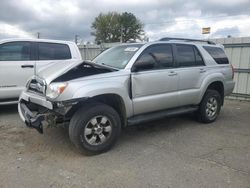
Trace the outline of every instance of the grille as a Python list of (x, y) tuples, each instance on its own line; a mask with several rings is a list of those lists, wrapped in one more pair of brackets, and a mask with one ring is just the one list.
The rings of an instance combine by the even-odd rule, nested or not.
[(45, 94), (45, 87), (46, 89), (44, 82), (41, 80), (36, 79), (32, 79), (29, 84), (28, 89), (30, 91), (41, 94)]

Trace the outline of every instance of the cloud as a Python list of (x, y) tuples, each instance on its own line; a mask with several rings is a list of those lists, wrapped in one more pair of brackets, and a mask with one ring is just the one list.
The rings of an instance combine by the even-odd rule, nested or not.
[[(42, 38), (47, 38), (69, 40), (73, 40), (75, 34), (80, 36), (83, 41), (92, 41), (95, 39), (90, 35), (91, 29), (91, 24), (96, 16), (101, 12), (115, 11), (120, 12), (131, 12), (137, 16), (145, 25), (145, 31), (152, 41), (165, 36), (192, 37), (198, 38), (207, 37), (201, 35), (201, 27), (212, 26), (212, 37), (226, 36), (231, 31), (233, 36), (246, 36), (250, 28), (250, 0), (230, 0), (223, 2), (216, 0), (201, 1), (197, 0), (143, 0), (145, 1), (133, 0), (120, 1), (114, 0), (49, 0), (2, 0), (0, 8), (0, 38), (13, 37), (36, 37), (36, 33), (40, 32)], [(226, 28), (238, 28), (230, 31)]]
[(214, 36), (219, 37), (223, 37), (231, 35), (236, 36), (238, 36), (240, 32), (239, 28), (236, 26), (232, 27), (228, 27), (220, 29), (219, 29), (215, 32), (213, 33), (212, 37)]
[(21, 29), (17, 26), (4, 23), (1, 23), (0, 21), (0, 26), (2, 30), (2, 34), (1, 32), (0, 34), (6, 37), (11, 33), (12, 36), (17, 37), (22, 37), (29, 38), (33, 36), (29, 33)]

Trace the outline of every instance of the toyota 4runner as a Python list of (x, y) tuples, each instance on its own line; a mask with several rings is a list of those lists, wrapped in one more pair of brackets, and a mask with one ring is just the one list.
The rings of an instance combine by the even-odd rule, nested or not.
[(92, 61), (79, 61), (71, 64), (65, 63), (56, 64), (42, 71), (28, 81), (26, 90), (20, 96), (18, 108), (20, 116), (27, 126), (37, 129), (42, 134), (44, 123), (51, 125), (69, 123), (69, 138), (79, 150), (88, 154), (94, 154), (106, 151), (112, 147), (119, 135), (122, 127), (133, 125), (162, 118), (167, 116), (185, 113), (195, 112), (200, 122), (209, 123), (215, 121), (219, 114), (225, 96), (230, 94), (234, 89), (233, 70), (225, 54), (223, 46), (207, 41), (172, 38), (164, 38), (159, 41), (146, 43), (125, 44), (111, 48), (103, 52)]

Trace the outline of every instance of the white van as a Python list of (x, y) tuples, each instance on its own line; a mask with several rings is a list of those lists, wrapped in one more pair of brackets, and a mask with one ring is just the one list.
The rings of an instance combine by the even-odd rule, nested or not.
[(39, 39), (7, 39), (5, 40), (0, 40), (0, 105), (13, 104), (18, 102), (18, 98), (21, 92), (25, 87), (25, 85), (28, 79), (42, 69), (54, 63), (58, 63), (67, 61), (70, 63), (76, 60), (82, 60), (81, 55), (76, 44), (72, 42), (66, 41), (51, 40)]

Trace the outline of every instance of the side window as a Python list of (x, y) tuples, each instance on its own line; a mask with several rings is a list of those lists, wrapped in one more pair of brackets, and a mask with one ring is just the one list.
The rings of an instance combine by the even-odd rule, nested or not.
[(31, 46), (30, 42), (11, 42), (7, 43), (0, 45), (0, 61), (27, 61), (31, 60)]
[(228, 58), (227, 57), (225, 53), (222, 49), (218, 47), (214, 47), (204, 46), (203, 48), (211, 55), (218, 65), (219, 64), (229, 64)]
[(71, 55), (70, 50), (68, 46), (69, 45), (64, 44), (48, 43), (38, 43), (38, 59), (41, 60), (62, 60), (71, 59)]
[(153, 63), (154, 65), (152, 69), (158, 69), (169, 68), (173, 67), (173, 60), (172, 49), (171, 45), (164, 44), (160, 44), (158, 45), (154, 45), (149, 47), (143, 51), (142, 55), (139, 57), (137, 61), (144, 62)]
[(188, 45), (177, 44), (176, 46), (177, 54), (177, 58), (178, 66), (180, 67), (184, 67), (195, 66), (195, 55), (193, 47), (194, 46)]
[(198, 52), (198, 48), (197, 50), (194, 46), (195, 56), (196, 65), (199, 66), (205, 65), (202, 57), (199, 51)]

